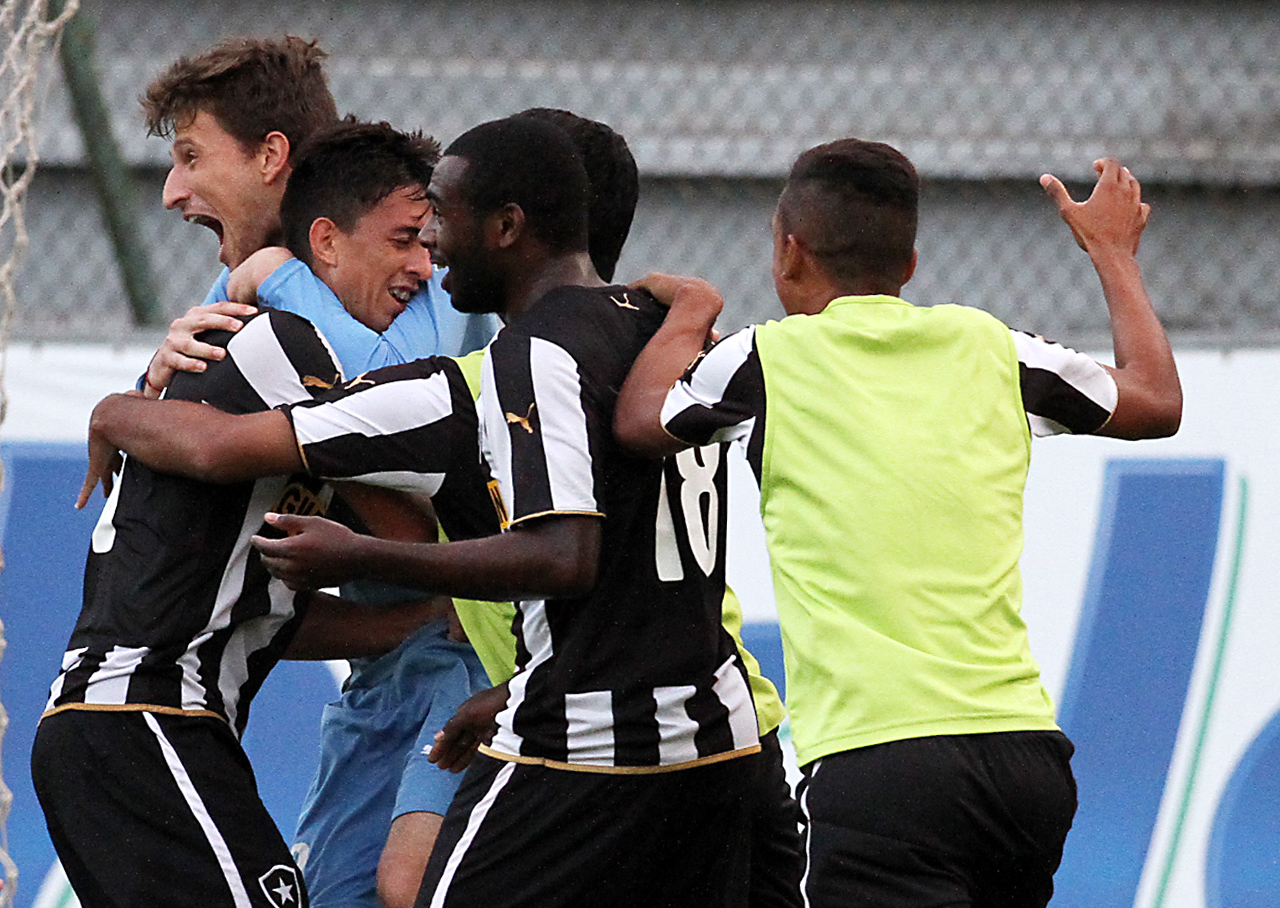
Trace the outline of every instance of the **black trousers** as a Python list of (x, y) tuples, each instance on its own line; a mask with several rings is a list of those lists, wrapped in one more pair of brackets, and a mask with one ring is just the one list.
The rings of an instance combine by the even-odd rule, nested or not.
[(776, 730), (761, 737), (761, 754), (747, 759), (759, 761), (759, 768), (752, 785), (749, 806), (751, 816), (750, 867), (748, 908), (799, 908), (803, 904), (800, 891), (800, 881), (804, 864), (800, 831), (801, 813), (786, 777), (781, 747)]
[(824, 757), (806, 766), (799, 799), (806, 819), (807, 866), (802, 886), (811, 906), (915, 908), (1044, 908), (1053, 893), (1052, 881), (1076, 807), (1076, 788), (1070, 769), (1071, 743), (1061, 732), (1016, 732), (919, 738), (866, 747)]

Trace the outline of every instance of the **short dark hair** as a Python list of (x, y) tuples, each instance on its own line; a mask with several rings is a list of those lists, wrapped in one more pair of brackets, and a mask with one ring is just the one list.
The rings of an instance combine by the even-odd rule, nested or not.
[(590, 191), (588, 218), (588, 251), (598, 275), (606, 281), (612, 281), (621, 252), (630, 231), (639, 195), (638, 168), (625, 139), (606, 124), (579, 116), (569, 111), (549, 108), (532, 108), (515, 115), (549, 123), (563, 130), (572, 140), (586, 170)]
[(302, 147), (282, 197), (280, 214), (286, 245), (295, 256), (311, 266), (312, 260), (309, 236), (312, 223), (321, 216), (332, 220), (345, 234), (350, 232), (362, 216), (401, 188), (412, 188), (423, 201), (439, 152), (439, 142), (418, 132), (401, 133), (385, 122), (367, 123), (348, 117), (335, 126), (314, 136)]
[(811, 148), (796, 160), (777, 206), (782, 231), (800, 236), (825, 269), (836, 279), (849, 280), (871, 277), (897, 279), (910, 263), (914, 249), (918, 220), (919, 178), (911, 162), (901, 153), (887, 144), (848, 138)]
[(339, 117), (321, 65), (327, 54), (313, 42), (290, 36), (280, 39), (233, 38), (222, 42), (200, 56), (181, 57), (151, 83), (140, 100), (149, 134), (168, 138), (204, 110), (247, 151), (255, 148), (274, 130), (288, 137), (292, 160), (298, 148), (314, 133), (335, 123)]
[(570, 138), (562, 129), (527, 117), (516, 116), (481, 124), (465, 132), (445, 150), (445, 156), (456, 156), (468, 161), (459, 189), (464, 199), (476, 215), (482, 217), (512, 202), (522, 209), (531, 233), (555, 252), (578, 252), (587, 250), (588, 182), (585, 170)]

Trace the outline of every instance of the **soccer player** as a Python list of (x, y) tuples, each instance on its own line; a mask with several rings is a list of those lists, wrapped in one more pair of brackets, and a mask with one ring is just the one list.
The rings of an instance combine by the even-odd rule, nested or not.
[[(250, 700), (297, 624), (294, 597), (268, 578), (246, 545), (264, 509), (291, 499), (300, 509), (324, 506), (319, 487), (307, 480), (278, 477), (229, 489), (175, 480), (130, 464), (96, 528), (86, 570), (84, 607), (36, 737), (32, 760), (33, 776), (59, 856), (83, 904), (190, 904), (195, 891), (210, 904), (271, 904), (270, 898), (306, 899), (287, 849), (258, 798), (251, 773), (238, 743)], [(230, 94), (227, 104), (205, 110), (184, 95), (181, 142), (175, 142), (175, 166), (198, 170), (205, 197), (188, 212), (217, 231), (224, 261), (236, 264), (268, 237), (272, 228), (245, 201), (245, 186), (277, 200), (293, 146), (337, 118), (319, 67), (322, 53), (311, 44), (291, 39), (284, 42), (231, 42), (219, 50), (220, 80)], [(305, 379), (333, 382), (340, 370), (310, 325), (284, 313), (258, 319), (230, 349), (231, 364), (204, 380), (185, 379), (172, 392), (242, 411), (309, 396)], [(257, 346), (257, 370), (240, 372), (233, 363)], [(250, 112), (240, 101), (265, 84), (260, 107)], [(181, 60), (175, 69), (202, 68), (196, 61)]]
[[(492, 745), (480, 749), (448, 814), (428, 870), (419, 904), (506, 904), (661, 903), (675, 898), (720, 905), (745, 895), (744, 790), (752, 764), (737, 758), (759, 751), (750, 695), (735, 647), (720, 623), (724, 466), (715, 447), (666, 464), (621, 457), (610, 432), (614, 391), (661, 313), (650, 298), (603, 285), (585, 255), (585, 176), (563, 136), (515, 118), (478, 126), (453, 142), (432, 179), (433, 216), (424, 235), (435, 259), (451, 267), (444, 284), (464, 312), (497, 304), (507, 324), (489, 347), (481, 397), (482, 445), (510, 531), (489, 540), (414, 547), (363, 537), (329, 565), (334, 574), (371, 572), (441, 592), (517, 600), (520, 663)], [(291, 558), (314, 542), (302, 527), (296, 546), (264, 550), (294, 579), (321, 580), (312, 564), (294, 572)]]
[(1076, 804), (1068, 741), (1057, 728), (1019, 617), (1022, 496), (1032, 436), (1068, 432), (1139, 438), (1173, 434), (1181, 416), (1181, 394), (1172, 352), (1142, 285), (1134, 254), (1149, 211), (1131, 174), (1112, 159), (1097, 162), (1098, 182), (1089, 201), (1076, 205), (1054, 177), (1041, 178), (1081, 246), (1092, 256), (1111, 313), (1117, 368), (1007, 327), (980, 310), (956, 306), (916, 308), (898, 296), (914, 269), (918, 182), (909, 160), (887, 145), (846, 139), (808, 150), (796, 161), (774, 214), (773, 278), (788, 318), (745, 329), (721, 341), (693, 365), (719, 309), (719, 295), (706, 283), (656, 276), (643, 282), (673, 305), (666, 321), (637, 362), (617, 405), (619, 439), (640, 451), (666, 454), (713, 440), (740, 439), (759, 480), (785, 651), (792, 727), (803, 773), (802, 804), (807, 820), (805, 895), (810, 905), (1045, 906)]
[[(338, 701), (326, 707), (322, 723), (320, 766), (300, 815), (293, 847), (317, 905), (411, 905), (442, 816), (457, 787), (457, 781), (429, 764), (425, 751), (435, 733), (467, 697), (487, 684), (473, 648), (450, 637), (444, 615), (414, 631), (387, 654), (351, 660), (352, 672)], [(346, 123), (310, 140), (301, 153), (282, 201), (281, 216), (289, 251), (272, 247), (257, 252), (229, 275), (228, 292), (233, 299), (306, 313), (336, 303), (369, 330), (384, 331), (398, 317), (432, 266), (417, 236), (428, 206), (422, 193), (437, 151), (434, 143), (397, 133), (385, 124)], [(380, 209), (361, 215), (366, 200), (386, 190), (388, 164), (380, 159), (418, 146), (426, 152), (415, 192), (399, 191), (399, 219), (379, 219)], [(481, 515), (458, 510), (465, 497), (454, 496), (446, 518), (455, 539), (498, 531), (481, 479), (474, 491)], [(396, 601), (422, 594), (369, 587), (342, 590), (362, 602)], [(394, 268), (407, 255), (414, 269)], [(430, 486), (425, 491), (440, 495), (448, 492)]]
[[(268, 510), (323, 514), (332, 490), (302, 474), (280, 475), (223, 486), (158, 473), (130, 459), (95, 531), (85, 579), (85, 603), (37, 733), (32, 761), (34, 782), (57, 850), (75, 890), (85, 905), (306, 904), (306, 894), (286, 846), (258, 798), (251, 770), (239, 745), (253, 695), (296, 631), (309, 606), (270, 578), (249, 545)], [(356, 202), (312, 221), (310, 259), (352, 309), (368, 320), (389, 319), (431, 265), (416, 236), (428, 211), (424, 193), (439, 146), (380, 127), (344, 127), (348, 155), (329, 155), (324, 162), (347, 164), (341, 188)], [(248, 319), (240, 332), (213, 339), (226, 345), (227, 356), (202, 373), (181, 373), (166, 394), (244, 414), (306, 399), (341, 382), (341, 368), (315, 326), (291, 313), (270, 310)], [(307, 194), (300, 209), (326, 200)], [(362, 646), (354, 630), (346, 640), (354, 649)], [(232, 274), (254, 267), (252, 255)], [(413, 608), (418, 623), (430, 615)]]

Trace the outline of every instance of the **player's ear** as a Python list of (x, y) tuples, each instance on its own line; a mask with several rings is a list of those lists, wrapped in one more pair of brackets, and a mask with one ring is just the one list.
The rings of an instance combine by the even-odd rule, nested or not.
[(795, 280), (804, 270), (809, 251), (798, 237), (793, 234), (783, 234), (780, 239), (777, 254), (777, 276), (790, 280)]
[(525, 214), (520, 206), (514, 203), (507, 203), (487, 218), (485, 222), (485, 233), (484, 238), (487, 246), (500, 249), (508, 248), (520, 239), (524, 232), (526, 224)]
[(313, 261), (316, 264), (332, 267), (336, 265), (338, 257), (337, 245), (339, 229), (335, 222), (325, 217), (321, 217), (314, 220), (309, 231), (309, 240)]
[(287, 178), (289, 169), (289, 157), (291, 149), (289, 139), (280, 131), (271, 131), (259, 145), (257, 155), (259, 169), (265, 183), (269, 184)]
[(913, 277), (918, 263), (918, 250), (913, 248), (910, 260), (904, 271), (901, 283), (903, 286)]

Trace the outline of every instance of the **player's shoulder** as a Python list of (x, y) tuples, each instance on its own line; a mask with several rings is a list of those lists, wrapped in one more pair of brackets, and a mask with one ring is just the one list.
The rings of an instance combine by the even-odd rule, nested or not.
[(405, 363), (390, 365), (366, 372), (349, 380), (344, 386), (349, 390), (358, 390), (363, 387), (403, 381), (428, 379), (443, 375), (448, 383), (465, 389), (467, 385), (466, 377), (456, 358), (439, 355), (433, 355), (415, 359)]
[(550, 291), (537, 301), (527, 312), (507, 326), (513, 337), (536, 338), (550, 342), (562, 348), (577, 360), (611, 358), (610, 354), (630, 360), (658, 328), (667, 311), (648, 292), (618, 286), (594, 287), (566, 286)]
[(243, 319), (243, 327), (231, 337), (226, 346), (231, 358), (243, 364), (251, 361), (258, 364), (257, 372), (270, 363), (276, 368), (291, 370), (308, 378), (308, 387), (330, 388), (342, 381), (343, 371), (337, 356), (325, 336), (310, 320), (291, 312), (270, 308), (265, 308)]

